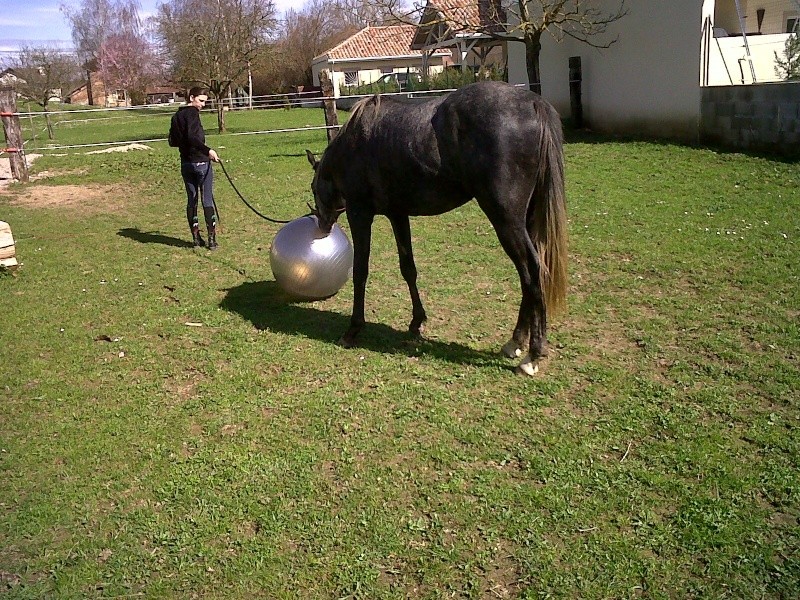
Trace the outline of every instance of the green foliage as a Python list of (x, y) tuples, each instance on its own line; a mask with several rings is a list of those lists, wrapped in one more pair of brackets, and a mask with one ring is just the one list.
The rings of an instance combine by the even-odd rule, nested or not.
[(778, 76), (791, 81), (800, 80), (800, 36), (795, 33), (787, 38), (785, 45), (783, 56), (779, 57), (776, 51), (775, 56), (775, 63), (776, 61), (775, 71)]
[[(190, 248), (177, 155), (165, 142), (151, 142), (151, 150), (109, 154), (47, 153), (31, 169), (45, 178), (0, 193), (0, 213), (14, 231), (21, 266), (15, 277), (0, 277), (3, 317), (0, 338), (0, 586), (6, 598), (364, 598), (521, 597), (792, 598), (800, 587), (800, 389), (798, 299), (800, 171), (797, 164), (672, 145), (585, 137), (565, 145), (571, 246), (570, 314), (550, 323), (551, 356), (536, 379), (522, 379), (497, 352), (514, 326), (519, 301), (518, 276), (500, 247), (489, 222), (474, 203), (442, 216), (413, 219), (414, 251), (430, 321), (423, 340), (407, 339), (410, 304), (387, 220), (375, 221), (365, 328), (359, 349), (345, 350), (334, 344), (350, 320), (351, 287), (325, 302), (293, 303), (276, 287), (269, 266), (269, 245), (280, 226), (261, 221), (243, 205), (217, 169), (216, 192), (223, 228), (216, 253)], [(311, 173), (304, 151), (322, 152), (327, 142), (323, 131), (241, 136), (209, 134), (241, 192), (263, 213), (284, 219), (306, 213)], [(165, 135), (167, 122), (134, 110), (113, 121), (84, 116), (58, 130), (59, 141), (134, 139), (150, 130)], [(227, 117), (234, 133), (324, 124), (321, 109), (232, 112)]]

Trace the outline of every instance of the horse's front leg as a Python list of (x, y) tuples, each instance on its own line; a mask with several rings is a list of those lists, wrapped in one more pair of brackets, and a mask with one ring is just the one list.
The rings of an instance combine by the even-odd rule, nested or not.
[(369, 271), (369, 263), (371, 240), (371, 229), (374, 218), (373, 214), (355, 213), (348, 211), (347, 217), (353, 239), (354, 254), (353, 271), (353, 283), (354, 295), (350, 326), (340, 339), (339, 344), (347, 348), (353, 347), (356, 343), (356, 339), (365, 323), (365, 297), (366, 287)]
[(414, 260), (411, 239), (410, 222), (408, 216), (390, 216), (389, 219), (392, 226), (397, 246), (401, 273), (408, 286), (412, 304), (412, 320), (409, 326), (409, 332), (416, 337), (420, 335), (427, 317), (417, 287), (417, 271)]

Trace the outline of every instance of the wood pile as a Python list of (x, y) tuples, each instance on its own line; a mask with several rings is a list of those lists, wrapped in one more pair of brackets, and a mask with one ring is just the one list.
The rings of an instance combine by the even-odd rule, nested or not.
[(14, 269), (19, 265), (15, 256), (15, 245), (11, 229), (8, 223), (0, 221), (0, 268)]

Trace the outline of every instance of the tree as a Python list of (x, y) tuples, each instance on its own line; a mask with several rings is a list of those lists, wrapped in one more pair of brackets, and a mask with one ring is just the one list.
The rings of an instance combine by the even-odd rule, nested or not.
[(138, 13), (140, 5), (138, 0), (83, 0), (77, 5), (62, 4), (60, 8), (70, 23), (73, 41), (78, 59), (86, 73), (88, 100), (90, 105), (94, 103), (90, 71), (100, 68), (101, 55), (104, 44), (109, 36), (126, 33), (138, 35), (141, 24)]
[(150, 46), (144, 37), (133, 32), (127, 31), (107, 36), (100, 48), (99, 70), (101, 78), (105, 84), (124, 90), (126, 94), (131, 96), (134, 104), (143, 104), (146, 97), (146, 87), (157, 79), (156, 59)]
[(275, 58), (263, 72), (273, 83), (273, 87), (286, 92), (288, 87), (300, 85), (309, 86), (313, 85), (312, 70), (311, 65), (314, 58), (344, 40), (367, 25), (379, 25), (394, 21), (390, 8), (396, 11), (404, 0), (386, 1), (386, 5), (374, 3), (370, 0), (308, 0), (300, 10), (289, 9), (284, 15), (280, 35), (275, 46)]
[(160, 41), (163, 55), (171, 70), (173, 79), (189, 86), (194, 84), (207, 87), (216, 100), (219, 131), (225, 132), (223, 105), (220, 100), (228, 94), (233, 84), (244, 85), (249, 68), (262, 55), (270, 52), (270, 37), (277, 27), (273, 0), (170, 0), (160, 5), (155, 20), (156, 35)]
[(51, 47), (43, 46), (26, 46), (21, 49), (16, 60), (11, 64), (17, 76), (16, 90), (23, 98), (41, 106), (44, 110), (49, 140), (54, 138), (48, 107), (54, 97), (60, 101), (64, 89), (77, 80), (78, 67), (75, 61), (71, 56)]
[(284, 15), (283, 33), (276, 45), (276, 55), (275, 68), (283, 87), (290, 85), (300, 85), (311, 86), (313, 82), (311, 65), (314, 58), (326, 50), (342, 41), (357, 31), (358, 27), (345, 21), (341, 12), (335, 4), (324, 0), (312, 0), (305, 4), (301, 11), (289, 10)]
[(405, 0), (384, 0), (380, 2), (374, 2), (370, 0), (336, 0), (330, 4), (341, 24), (360, 29), (369, 25), (381, 25), (397, 23), (396, 14), (408, 16), (409, 12), (408, 6)]
[(775, 74), (786, 80), (795, 81), (800, 80), (800, 34), (794, 33), (786, 39), (783, 57), (779, 57), (777, 52), (775, 52)]
[[(523, 42), (525, 46), (526, 66), (530, 88), (537, 92), (541, 92), (540, 65), (541, 39), (545, 32), (550, 32), (557, 40), (570, 37), (596, 48), (607, 48), (616, 42), (617, 38), (607, 39), (608, 26), (626, 16), (625, 0), (609, 0), (613, 8), (607, 11), (598, 7), (598, 0), (450, 0), (446, 2), (428, 0), (424, 6), (418, 5), (412, 13), (404, 13), (392, 8), (392, 14), (402, 22), (415, 23), (416, 16), (423, 27), (428, 27), (435, 35), (437, 31), (451, 35), (464, 32), (479, 33), (496, 40)], [(384, 7), (396, 0), (369, 0), (374, 3)]]

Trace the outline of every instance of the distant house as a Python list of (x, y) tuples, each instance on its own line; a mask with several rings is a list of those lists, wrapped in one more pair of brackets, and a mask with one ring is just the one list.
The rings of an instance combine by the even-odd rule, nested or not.
[[(8, 68), (0, 72), (0, 86), (9, 86), (7, 85), (15, 86), (27, 84), (27, 81), (21, 77), (19, 73), (12, 68)], [(61, 99), (62, 92), (61, 88), (54, 88), (50, 90), (50, 97), (48, 98), (48, 102), (62, 102), (62, 97)], [(16, 95), (20, 96), (19, 91)]]
[(20, 78), (18, 74), (13, 68), (8, 68), (0, 72), (0, 85), (13, 85), (19, 82), (21, 83), (25, 83), (25, 80)]
[[(107, 91), (103, 82), (96, 71), (90, 74), (92, 89), (92, 106), (113, 107), (129, 105), (129, 101), (126, 101), (124, 92), (120, 90)], [(66, 100), (69, 104), (84, 105), (89, 105), (88, 94), (88, 85), (85, 83), (73, 90), (67, 95)]]
[[(415, 25), (392, 25), (384, 26), (366, 27), (347, 39), (312, 60), (312, 73), (315, 86), (319, 84), (319, 74), (323, 69), (329, 70), (336, 98), (344, 86), (357, 86), (376, 82), (381, 76), (393, 73), (422, 73), (423, 65), (423, 52), (418, 49), (412, 49), (411, 44), (417, 29)], [(440, 71), (451, 62), (451, 52), (446, 49), (433, 49), (427, 58), (426, 62), (430, 72)]]
[(174, 103), (183, 97), (183, 91), (177, 87), (168, 85), (164, 85), (160, 86), (148, 86), (146, 89), (146, 104)]

